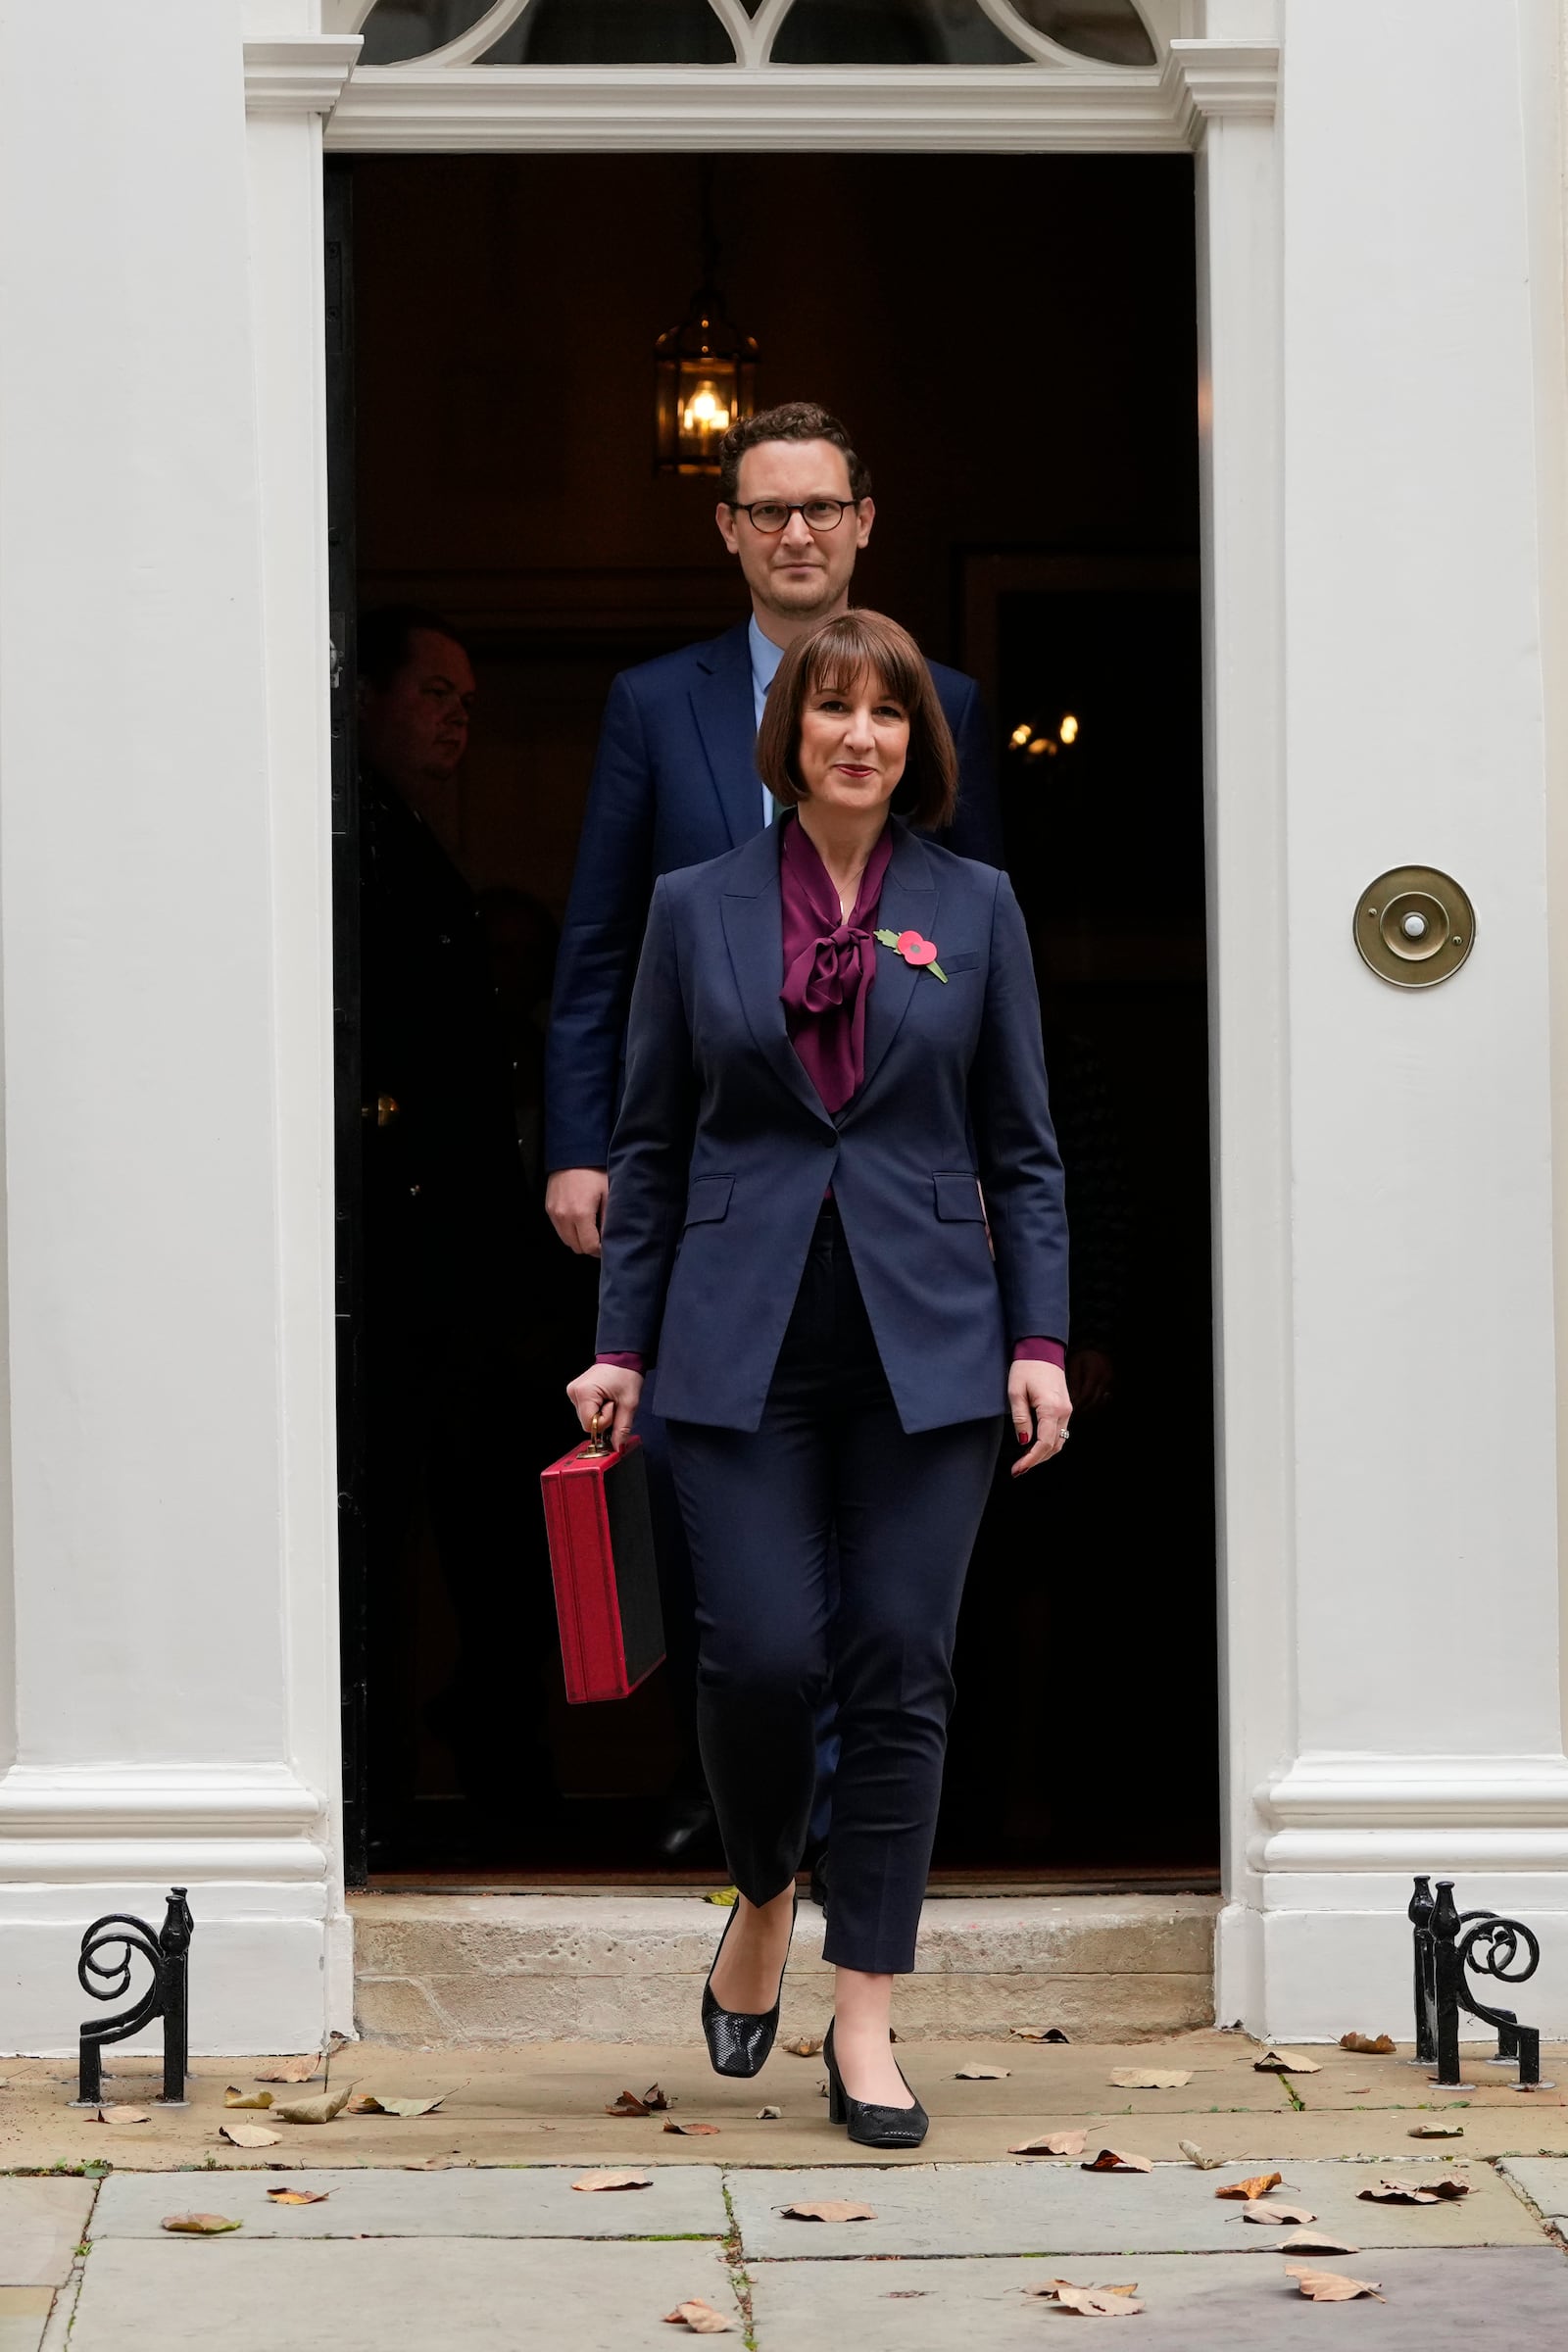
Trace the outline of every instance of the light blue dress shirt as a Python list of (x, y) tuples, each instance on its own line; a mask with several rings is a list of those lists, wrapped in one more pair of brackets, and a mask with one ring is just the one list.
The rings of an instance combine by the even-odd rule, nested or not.
[[(783, 659), (783, 651), (760, 628), (754, 612), (749, 623), (749, 640), (756, 724), (760, 730), (767, 694)], [(777, 806), (765, 785), (761, 787), (764, 826), (771, 823), (777, 811)]]

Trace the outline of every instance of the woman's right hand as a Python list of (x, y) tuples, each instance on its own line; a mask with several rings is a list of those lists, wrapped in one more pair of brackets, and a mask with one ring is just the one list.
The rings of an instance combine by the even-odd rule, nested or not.
[(566, 1393), (585, 1431), (590, 1431), (595, 1417), (612, 1416), (611, 1435), (612, 1446), (618, 1451), (631, 1432), (643, 1385), (643, 1374), (613, 1365), (595, 1364), (567, 1385)]

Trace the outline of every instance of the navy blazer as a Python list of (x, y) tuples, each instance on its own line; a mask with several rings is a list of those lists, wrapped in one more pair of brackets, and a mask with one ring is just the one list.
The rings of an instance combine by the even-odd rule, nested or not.
[[(763, 831), (763, 790), (755, 765), (756, 724), (748, 624), (617, 675), (608, 700), (559, 956), (546, 1061), (546, 1168), (605, 1167), (613, 1124), (627, 1008), (654, 882), (666, 873), (712, 858)], [(961, 786), (955, 823), (943, 838), (956, 853), (1000, 866), (1003, 857), (994, 761), (978, 687), (965, 675), (933, 662), (929, 668), (957, 746)]]
[(866, 1007), (864, 1084), (835, 1118), (827, 1113), (787, 1035), (783, 1004), (779, 824), (719, 859), (662, 878), (656, 887), (630, 1012), (625, 1089), (611, 1152), (598, 1340), (600, 1352), (638, 1352), (658, 1368), (653, 1406), (662, 1416), (746, 1431), (758, 1429), (823, 1197), (830, 1183), (901, 1423), (910, 1434), (1003, 1411), (1011, 1342), (1029, 1335), (1067, 1336), (1067, 1257), (1062, 1172), (1050, 1114), (1036, 984), (1025, 922), (1005, 875), (947, 852), (894, 820), (895, 843), (880, 901), (878, 927), (917, 930), (937, 945), (947, 983), (882, 948)]

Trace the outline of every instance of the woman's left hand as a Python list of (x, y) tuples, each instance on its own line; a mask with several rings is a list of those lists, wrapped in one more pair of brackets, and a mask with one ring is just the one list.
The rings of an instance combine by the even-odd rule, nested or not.
[(1064, 1372), (1053, 1364), (1036, 1361), (1016, 1361), (1009, 1368), (1007, 1388), (1008, 1407), (1019, 1445), (1028, 1448), (1012, 1466), (1011, 1475), (1016, 1478), (1053, 1457), (1065, 1445), (1072, 1408)]

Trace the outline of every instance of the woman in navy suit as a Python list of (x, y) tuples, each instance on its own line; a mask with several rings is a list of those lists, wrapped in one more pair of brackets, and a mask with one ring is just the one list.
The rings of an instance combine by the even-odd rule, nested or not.
[(1006, 877), (920, 838), (952, 812), (954, 744), (917, 647), (889, 619), (853, 611), (795, 642), (772, 688), (757, 751), (760, 771), (786, 814), (737, 851), (658, 883), (631, 1005), (624, 1096), (612, 1149), (597, 1363), (569, 1386), (582, 1422), (611, 1410), (617, 1445), (630, 1428), (648, 1365), (668, 1438), (699, 1594), (699, 1736), (738, 1897), (704, 1993), (704, 2029), (718, 2072), (754, 2075), (771, 2048), (814, 1783), (813, 1719), (831, 1690), (843, 1743), (834, 1795), (825, 1954), (838, 1971), (827, 2056), (832, 2117), (867, 2145), (917, 2145), (928, 2121), (890, 2050), (892, 1978), (911, 1968), (940, 1793), (958, 1600), (1007, 1415), (1028, 1471), (1066, 1442), (1066, 1232), (1029, 942)]

